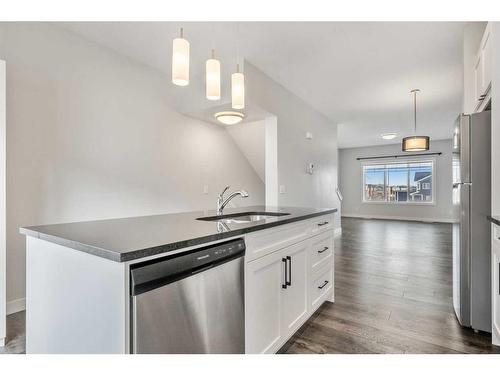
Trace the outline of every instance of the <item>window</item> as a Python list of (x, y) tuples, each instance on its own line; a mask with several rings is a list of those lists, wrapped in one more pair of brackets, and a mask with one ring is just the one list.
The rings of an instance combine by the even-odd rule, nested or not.
[(363, 202), (371, 202), (404, 203), (434, 203), (433, 193), (434, 161), (421, 161), (417, 162), (393, 163), (366, 165), (363, 166)]

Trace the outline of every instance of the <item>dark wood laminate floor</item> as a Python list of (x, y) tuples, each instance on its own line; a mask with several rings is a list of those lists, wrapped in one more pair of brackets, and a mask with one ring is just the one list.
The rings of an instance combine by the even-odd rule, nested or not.
[(451, 224), (342, 218), (342, 236), (335, 241), (335, 303), (326, 302), (281, 350), (287, 353), (500, 353), (500, 348), (491, 345), (491, 335), (484, 333), (476, 333), (459, 325), (454, 315), (452, 304), (452, 263)]
[(5, 347), (0, 347), (0, 354), (20, 354), (25, 353), (25, 311), (21, 311), (7, 316), (6, 323), (7, 332), (6, 343)]

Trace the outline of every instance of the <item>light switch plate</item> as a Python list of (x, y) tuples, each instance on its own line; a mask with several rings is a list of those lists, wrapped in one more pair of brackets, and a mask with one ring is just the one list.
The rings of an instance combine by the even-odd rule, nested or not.
[(285, 185), (280, 185), (279, 188), (279, 192), (280, 194), (284, 194), (286, 193), (286, 189)]

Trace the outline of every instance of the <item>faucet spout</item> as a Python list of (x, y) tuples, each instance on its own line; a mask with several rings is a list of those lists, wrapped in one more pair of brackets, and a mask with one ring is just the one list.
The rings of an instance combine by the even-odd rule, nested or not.
[(247, 198), (249, 195), (247, 191), (243, 190), (236, 191), (232, 193), (231, 193), (225, 200), (223, 196), (225, 192), (229, 187), (228, 185), (219, 196), (218, 198), (217, 205), (217, 215), (222, 215), (224, 207), (236, 196), (240, 196), (243, 198)]

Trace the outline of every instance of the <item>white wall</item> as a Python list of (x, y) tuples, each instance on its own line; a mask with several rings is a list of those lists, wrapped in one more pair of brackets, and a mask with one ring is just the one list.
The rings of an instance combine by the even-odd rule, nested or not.
[[(248, 100), (276, 116), (277, 120), (277, 163), (278, 185), (284, 185), (286, 193), (278, 195), (278, 203), (282, 206), (340, 207), (335, 191), (337, 184), (337, 126), (305, 102), (270, 78), (250, 63), (245, 61), (246, 91)], [(315, 171), (313, 175), (309, 175), (305, 171), (308, 162), (315, 163)], [(305, 136), (307, 131), (313, 133), (313, 140), (307, 140)]]
[[(339, 149), (340, 186), (344, 199), (342, 203), (342, 216), (421, 219), (440, 221), (451, 221), (453, 217), (453, 209), (451, 197), (452, 188), (451, 151), (451, 140), (431, 141), (431, 147), (429, 152), (442, 152), (443, 154), (436, 157), (435, 172), (436, 176), (435, 183), (435, 205), (406, 205), (367, 203), (362, 202), (362, 162), (355, 159), (359, 157), (365, 157), (403, 154), (400, 144), (358, 148)], [(393, 161), (396, 159), (381, 159), (384, 160)], [(417, 160), (415, 157), (410, 160)]]
[(5, 62), (0, 59), (0, 346), (4, 344), (6, 333), (6, 321), (5, 317), (6, 313), (6, 227), (5, 222), (6, 216), (6, 206), (5, 202), (6, 196), (5, 192), (6, 164), (6, 90), (6, 70)]
[(226, 127), (227, 131), (234, 140), (240, 149), (263, 182), (265, 182), (265, 132), (265, 128), (266, 124), (264, 119), (259, 121), (245, 122), (235, 125)]
[(491, 49), (493, 57), (491, 65), (492, 69), (492, 142), (491, 147), (492, 153), (491, 157), (492, 161), (491, 167), (492, 171), (492, 215), (500, 215), (500, 22), (492, 22), (492, 34)]
[[(236, 205), (264, 204), (264, 184), (223, 127), (182, 116), (170, 108), (166, 89), (171, 84), (168, 77), (55, 26), (43, 23), (0, 23), (0, 58), (7, 61), (7, 248), (7, 298), (14, 306), (22, 304), (25, 286), (25, 238), (18, 233), (19, 226), (131, 216), (214, 208), (218, 192), (227, 184), (235, 189), (244, 188), (251, 194), (246, 200), (233, 200)], [(209, 185), (209, 195), (202, 195), (204, 184)]]

